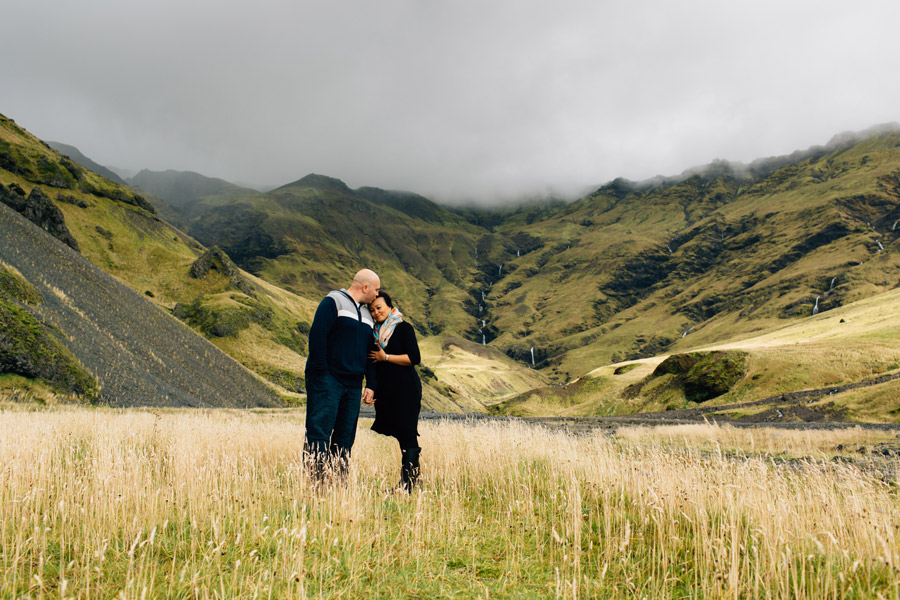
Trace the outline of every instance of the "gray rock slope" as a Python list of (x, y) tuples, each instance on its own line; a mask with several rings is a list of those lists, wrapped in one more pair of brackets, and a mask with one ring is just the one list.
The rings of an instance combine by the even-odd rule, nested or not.
[(0, 203), (0, 260), (16, 268), (43, 296), (43, 303), (34, 311), (36, 316), (60, 334), (60, 339), (100, 382), (100, 401), (117, 406), (247, 407), (280, 405), (278, 397), (247, 370), (195, 332), (6, 206)]

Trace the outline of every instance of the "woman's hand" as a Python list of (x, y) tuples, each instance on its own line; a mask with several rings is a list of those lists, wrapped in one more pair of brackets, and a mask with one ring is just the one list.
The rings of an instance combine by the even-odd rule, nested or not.
[(382, 362), (387, 360), (387, 353), (380, 347), (375, 350), (370, 351), (368, 357), (376, 362)]

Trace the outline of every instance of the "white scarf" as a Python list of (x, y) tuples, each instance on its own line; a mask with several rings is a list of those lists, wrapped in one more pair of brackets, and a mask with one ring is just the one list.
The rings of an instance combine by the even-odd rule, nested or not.
[(373, 331), (375, 337), (382, 349), (386, 348), (397, 324), (403, 321), (401, 312), (397, 308), (392, 308), (387, 318), (382, 323), (377, 323)]

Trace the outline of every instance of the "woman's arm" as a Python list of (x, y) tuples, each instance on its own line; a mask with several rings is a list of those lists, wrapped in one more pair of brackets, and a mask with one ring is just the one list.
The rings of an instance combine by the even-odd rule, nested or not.
[(410, 366), (418, 364), (421, 360), (414, 330), (411, 325), (402, 322), (395, 331), (394, 335), (400, 337), (401, 347), (408, 352), (401, 354), (387, 354), (385, 350), (376, 345), (376, 349), (369, 353), (369, 358), (377, 362), (386, 362), (403, 366)]
[(413, 364), (408, 354), (387, 354), (384, 350), (379, 347), (374, 351), (370, 352), (369, 358), (377, 362), (390, 362), (388, 363), (404, 366), (410, 366)]

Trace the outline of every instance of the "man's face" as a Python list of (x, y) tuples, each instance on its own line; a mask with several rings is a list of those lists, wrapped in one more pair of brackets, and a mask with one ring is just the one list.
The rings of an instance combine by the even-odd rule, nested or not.
[(375, 279), (375, 283), (363, 285), (363, 291), (364, 297), (361, 303), (364, 304), (368, 304), (372, 302), (376, 297), (380, 289), (380, 280)]

